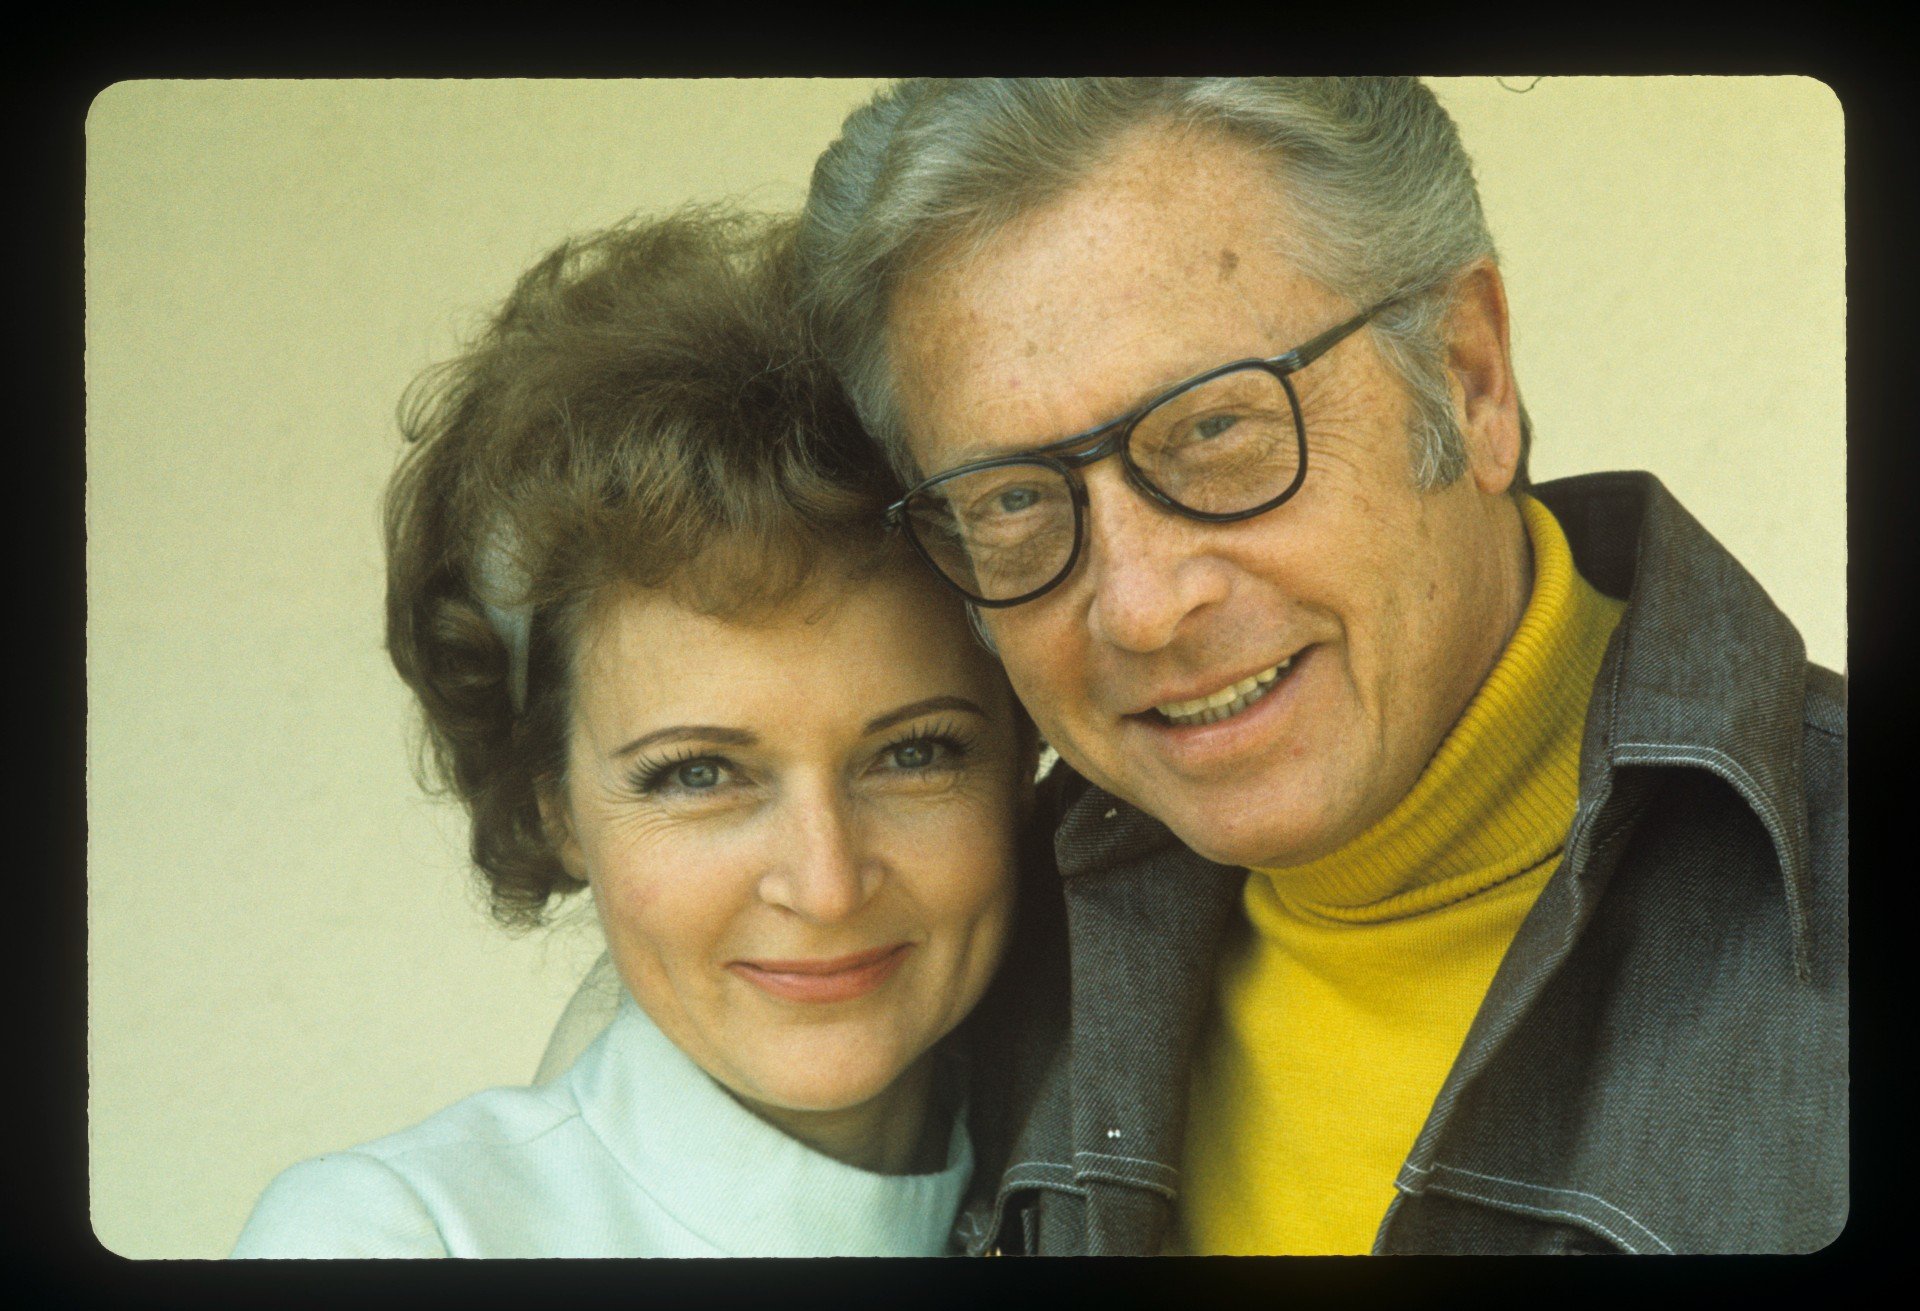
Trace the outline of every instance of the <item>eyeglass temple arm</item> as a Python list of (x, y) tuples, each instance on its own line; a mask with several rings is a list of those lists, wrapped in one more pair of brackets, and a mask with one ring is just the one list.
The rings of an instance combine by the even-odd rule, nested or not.
[(1376, 315), (1397, 303), (1402, 297), (1395, 297), (1377, 303), (1346, 321), (1331, 328), (1283, 355), (1272, 358), (1267, 363), (1285, 372), (1294, 372), (1305, 367), (1364, 325)]

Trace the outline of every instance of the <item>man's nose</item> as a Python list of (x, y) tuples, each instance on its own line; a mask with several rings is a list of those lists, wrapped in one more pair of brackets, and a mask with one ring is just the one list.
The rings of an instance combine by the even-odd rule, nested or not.
[(865, 904), (881, 881), (882, 873), (877, 856), (869, 850), (849, 798), (838, 787), (824, 786), (797, 790), (783, 809), (778, 839), (760, 883), (760, 894), (764, 900), (814, 922), (831, 923), (851, 918)]
[(1225, 598), (1227, 578), (1220, 562), (1206, 552), (1203, 535), (1209, 526), (1162, 509), (1128, 481), (1118, 459), (1103, 461), (1085, 471), (1087, 498), (1087, 558), (1082, 562), (1092, 594), (1088, 620), (1095, 638), (1127, 651), (1152, 652), (1172, 643), (1188, 615)]

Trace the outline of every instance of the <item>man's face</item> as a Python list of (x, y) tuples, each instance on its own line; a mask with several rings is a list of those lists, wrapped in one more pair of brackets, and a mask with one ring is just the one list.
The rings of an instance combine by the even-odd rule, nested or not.
[[(984, 614), (1012, 681), (1051, 744), (1090, 780), (1158, 817), (1197, 852), (1226, 864), (1285, 865), (1316, 858), (1356, 836), (1406, 794), (1499, 655), (1526, 598), (1524, 538), (1506, 489), (1512, 463), (1496, 453), (1506, 399), (1504, 309), (1492, 281), (1493, 325), (1470, 325), (1454, 376), (1473, 472), (1446, 489), (1423, 493), (1412, 483), (1408, 397), (1363, 330), (1295, 377), (1309, 443), (1306, 482), (1287, 504), (1247, 521), (1213, 525), (1180, 518), (1143, 500), (1111, 458), (1083, 471), (1090, 500), (1086, 552), (1073, 575), (1041, 599)], [(1360, 309), (1307, 280), (1275, 250), (1277, 195), (1260, 158), (1224, 137), (1136, 133), (1080, 188), (1004, 230), (976, 254), (908, 278), (890, 307), (889, 329), (902, 414), (924, 474), (1059, 439), (1121, 415), (1165, 387), (1226, 361), (1280, 354)], [(1279, 669), (1265, 693), (1226, 717), (1195, 723), (1188, 703)], [(1478, 347), (1501, 358), (1493, 401), (1471, 358)]]

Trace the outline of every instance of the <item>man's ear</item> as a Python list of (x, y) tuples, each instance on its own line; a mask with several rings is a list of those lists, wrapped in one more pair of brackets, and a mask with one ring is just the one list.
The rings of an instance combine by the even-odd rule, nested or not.
[(1489, 258), (1476, 262), (1455, 284), (1453, 301), (1446, 327), (1446, 362), (1449, 384), (1468, 459), (1468, 471), (1481, 492), (1493, 495), (1503, 494), (1512, 484), (1522, 454), (1517, 393), (1510, 358), (1508, 307), (1500, 272)]
[(564, 784), (554, 780), (542, 779), (536, 786), (537, 801), (543, 828), (554, 853), (569, 876), (582, 884), (588, 881), (584, 856), (576, 835), (565, 795)]

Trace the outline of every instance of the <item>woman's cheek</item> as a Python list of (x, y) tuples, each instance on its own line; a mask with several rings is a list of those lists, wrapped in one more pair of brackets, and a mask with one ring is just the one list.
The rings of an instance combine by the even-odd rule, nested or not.
[(737, 878), (752, 857), (740, 831), (656, 816), (622, 826), (604, 848), (604, 862), (595, 881), (604, 910), (626, 923), (642, 925), (655, 920), (696, 922), (705, 910), (728, 895), (729, 873)]
[(1003, 832), (1013, 820), (1003, 795), (986, 780), (968, 778), (940, 788), (909, 792), (904, 790), (874, 799), (871, 813), (889, 834), (911, 840), (923, 860), (929, 852), (978, 849), (990, 834)]
[(984, 913), (1003, 901), (1010, 905), (1015, 881), (1016, 818), (1003, 791), (994, 794), (956, 797), (954, 803), (922, 815), (923, 827), (913, 835), (913, 859), (931, 867), (949, 904)]

